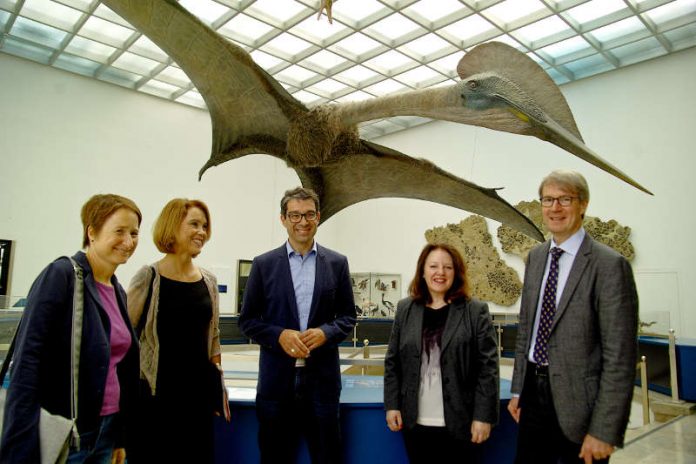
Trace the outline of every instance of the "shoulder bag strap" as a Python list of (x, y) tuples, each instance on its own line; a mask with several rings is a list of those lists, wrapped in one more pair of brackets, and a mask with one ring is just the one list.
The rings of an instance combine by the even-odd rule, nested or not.
[(73, 299), (72, 324), (71, 345), (71, 369), (72, 373), (71, 378), (71, 418), (73, 421), (73, 428), (72, 432), (73, 440), (73, 446), (79, 450), (79, 434), (77, 428), (78, 406), (78, 388), (81, 341), (83, 321), (84, 299), (84, 285), (83, 270), (73, 258), (69, 258), (74, 269), (75, 277)]
[(143, 311), (137, 325), (136, 330), (136, 334), (140, 339), (140, 337), (145, 325), (149, 311), (149, 309), (153, 292), (153, 288), (156, 271), (154, 266), (150, 266), (151, 272), (151, 278), (149, 284), (148, 292), (145, 301)]

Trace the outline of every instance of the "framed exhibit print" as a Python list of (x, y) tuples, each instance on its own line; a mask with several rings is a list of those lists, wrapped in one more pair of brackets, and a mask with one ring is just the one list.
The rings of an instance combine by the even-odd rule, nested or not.
[(393, 318), (396, 308), (396, 304), (401, 297), (401, 278), (399, 274), (365, 273), (351, 273), (351, 278), (357, 315), (363, 318)]
[(0, 239), (0, 296), (9, 296), (9, 287), (10, 279), (9, 281), (10, 272), (12, 245), (12, 241), (8, 240)]
[(238, 261), (237, 294), (237, 314), (241, 313), (244, 292), (248, 278), (250, 274), (252, 262), (251, 260), (246, 260), (240, 259)]

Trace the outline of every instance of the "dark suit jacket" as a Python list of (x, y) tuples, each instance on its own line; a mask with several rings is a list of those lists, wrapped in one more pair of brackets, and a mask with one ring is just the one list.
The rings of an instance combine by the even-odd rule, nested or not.
[[(285, 329), (300, 330), (298, 313), (288, 257), (285, 244), (254, 259), (245, 290), (243, 305), (238, 325), (244, 334), (260, 345), (259, 375), (256, 394), (259, 399), (276, 401), (292, 398), (294, 393), (295, 369), (295, 360), (284, 352), (278, 341), (281, 332)], [(315, 285), (307, 328), (320, 328), (327, 337), (327, 343), (312, 351), (306, 363), (307, 382), (316, 399), (326, 403), (338, 403), (341, 389), (338, 348), (338, 344), (350, 333), (355, 323), (355, 308), (348, 264), (346, 257), (319, 245), (317, 251)]]
[[(580, 444), (587, 434), (616, 446), (622, 446), (630, 412), (637, 356), (638, 299), (631, 267), (623, 257), (610, 248), (595, 241), (586, 235), (576, 256), (560, 300), (551, 330), (548, 345), (550, 382), (554, 404), (561, 428), (568, 439)], [(512, 393), (521, 393), (520, 402), (524, 415), (524, 380), (538, 300), (542, 292), (541, 284), (550, 245), (550, 240), (530, 252), (525, 274), (512, 387)]]
[[(443, 384), (443, 401), (446, 428), (458, 439), (470, 438), (470, 425), (473, 420), (497, 424), (499, 412), (499, 378), (496, 336), (487, 304), (474, 300), (460, 300), (451, 304), (441, 341), (441, 376)], [(384, 410), (400, 410), (405, 428), (410, 429), (416, 425), (420, 384), (422, 332), (424, 305), (407, 298), (399, 302), (385, 361), (384, 392)]]
[[(39, 444), (38, 429), (39, 411), (42, 407), (52, 413), (70, 417), (70, 358), (71, 330), (74, 271), (69, 259), (61, 258), (48, 265), (37, 278), (31, 287), (18, 333), (5, 412), (0, 459), (2, 463), (22, 463), (39, 462)], [(84, 283), (84, 307), (78, 385), (78, 429), (80, 434), (98, 427), (110, 357), (110, 320), (103, 308), (91, 269), (84, 253), (80, 251), (73, 257), (83, 269)], [(117, 368), (121, 394), (121, 435), (117, 440), (119, 446), (124, 446), (124, 426), (132, 411), (133, 401), (138, 390), (139, 362), (138, 344), (126, 311), (126, 294), (114, 275), (111, 280), (122, 317), (131, 334), (131, 347)]]

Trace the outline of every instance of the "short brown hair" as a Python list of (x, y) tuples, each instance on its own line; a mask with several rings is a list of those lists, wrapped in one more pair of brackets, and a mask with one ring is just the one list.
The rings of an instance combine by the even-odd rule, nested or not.
[(287, 203), (291, 200), (305, 200), (310, 199), (314, 201), (315, 207), (317, 212), (321, 211), (320, 210), (320, 203), (318, 195), (311, 189), (302, 187), (299, 187), (292, 189), (285, 192), (280, 204), (281, 208), (281, 215), (285, 216), (287, 212)]
[(153, 231), (153, 240), (158, 250), (163, 253), (173, 253), (176, 240), (176, 232), (187, 214), (189, 209), (194, 207), (202, 210), (206, 218), (207, 223), (207, 233), (206, 242), (210, 239), (212, 232), (210, 215), (207, 205), (203, 202), (199, 200), (193, 200), (182, 198), (177, 198), (169, 201), (162, 210), (155, 223)]
[(448, 253), (452, 258), (454, 270), (454, 279), (452, 285), (445, 295), (445, 300), (449, 302), (463, 298), (470, 299), (470, 293), (466, 276), (466, 267), (461, 255), (455, 248), (450, 245), (442, 243), (428, 243), (422, 250), (418, 259), (416, 272), (414, 277), (409, 286), (409, 293), (413, 300), (422, 303), (427, 304), (432, 302), (431, 296), (425, 280), (423, 276), (426, 259), (432, 251), (440, 249)]
[(90, 241), (88, 234), (89, 227), (91, 227), (95, 233), (99, 233), (104, 224), (109, 217), (119, 209), (124, 208), (131, 210), (138, 216), (138, 225), (140, 225), (142, 218), (141, 212), (135, 203), (131, 200), (125, 197), (114, 194), (95, 194), (82, 206), (81, 213), (81, 219), (83, 227), (83, 249), (89, 245)]

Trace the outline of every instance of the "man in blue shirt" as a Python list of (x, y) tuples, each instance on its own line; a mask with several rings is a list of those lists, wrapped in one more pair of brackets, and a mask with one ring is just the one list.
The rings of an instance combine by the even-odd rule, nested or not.
[(294, 463), (300, 436), (306, 436), (312, 463), (341, 463), (339, 416), (339, 401), (341, 386), (338, 345), (351, 331), (355, 323), (355, 309), (348, 265), (346, 257), (317, 244), (314, 239), (320, 219), (319, 198), (311, 189), (297, 188), (286, 192), (281, 202), (280, 219), (288, 234), (288, 240), (281, 246), (254, 259), (245, 291), (239, 326), (244, 334), (260, 345), (259, 375), (257, 387), (256, 408), (259, 425), (258, 440), (262, 464)]

